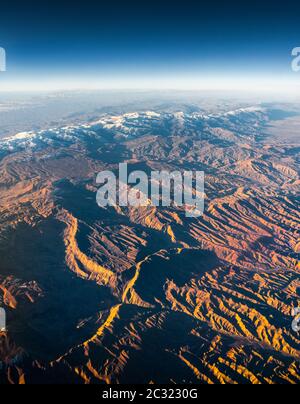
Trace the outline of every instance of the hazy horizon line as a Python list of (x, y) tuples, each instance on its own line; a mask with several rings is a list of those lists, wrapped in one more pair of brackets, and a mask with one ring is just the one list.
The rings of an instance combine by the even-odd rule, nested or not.
[(258, 78), (244, 79), (238, 78), (234, 79), (230, 78), (221, 78), (195, 79), (191, 78), (184, 80), (181, 78), (173, 80), (122, 80), (114, 79), (107, 81), (86, 81), (76, 80), (72, 81), (60, 80), (20, 81), (13, 81), (3, 82), (0, 74), (0, 93), (29, 92), (88, 91), (118, 91), (122, 92), (131, 91), (153, 92), (162, 91), (178, 92), (182, 91), (195, 92), (203, 91), (212, 92), (243, 92), (251, 94), (271, 94), (300, 95), (300, 75), (299, 80), (285, 79), (280, 78), (274, 79)]

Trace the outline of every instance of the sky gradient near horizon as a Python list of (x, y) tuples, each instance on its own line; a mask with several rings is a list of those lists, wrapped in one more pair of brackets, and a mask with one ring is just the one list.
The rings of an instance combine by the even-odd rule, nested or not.
[(296, 75), (291, 69), (291, 50), (300, 45), (300, 5), (293, 1), (277, 2), (252, 0), (250, 4), (234, 1), (197, 2), (188, 0), (180, 3), (152, 1), (148, 3), (134, 2), (96, 2), (88, 0), (83, 3), (53, 2), (49, 5), (30, 0), (22, 3), (1, 4), (0, 13), (0, 45), (7, 51), (7, 73), (0, 73), (0, 89), (26, 87), (37, 85), (77, 88), (98, 86), (108, 88), (164, 86), (192, 87), (196, 85), (221, 87), (224, 80), (228, 83), (236, 82), (238, 87), (246, 79), (251, 87), (255, 81), (258, 87), (268, 80), (284, 87), (286, 81), (300, 83), (300, 74)]

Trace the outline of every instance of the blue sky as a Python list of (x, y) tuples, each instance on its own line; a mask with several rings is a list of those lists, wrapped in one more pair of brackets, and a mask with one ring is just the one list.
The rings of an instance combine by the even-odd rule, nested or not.
[(300, 6), (294, 1), (275, 2), (254, 0), (249, 3), (233, 1), (183, 1), (179, 3), (167, 1), (135, 2), (97, 2), (88, 0), (75, 4), (65, 1), (52, 1), (50, 6), (41, 2), (30, 1), (1, 5), (0, 16), (0, 45), (7, 50), (7, 73), (0, 75), (0, 86), (40, 83), (61, 86), (91, 86), (97, 83), (105, 86), (150, 85), (156, 82), (158, 86), (164, 83), (175, 84), (196, 81), (241, 80), (245, 76), (248, 80), (285, 79), (295, 80), (295, 74), (290, 70), (291, 50), (300, 44)]

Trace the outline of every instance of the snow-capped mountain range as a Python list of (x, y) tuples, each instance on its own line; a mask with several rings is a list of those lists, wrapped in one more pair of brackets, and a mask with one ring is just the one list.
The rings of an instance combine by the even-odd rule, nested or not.
[(205, 115), (198, 113), (187, 114), (183, 112), (169, 113), (158, 113), (154, 111), (138, 112), (128, 113), (121, 115), (103, 115), (100, 119), (90, 123), (86, 123), (79, 125), (67, 126), (34, 132), (22, 132), (0, 141), (0, 151), (5, 154), (29, 149), (36, 150), (47, 147), (54, 147), (62, 143), (66, 144), (71, 144), (93, 138), (108, 140), (118, 136), (122, 138), (129, 139), (135, 138), (146, 135), (173, 136), (184, 134), (185, 135), (201, 135), (208, 132), (213, 128), (220, 128), (231, 131), (236, 134), (242, 137), (250, 137), (256, 134), (258, 128), (263, 127), (269, 120), (268, 110), (259, 106), (255, 107), (243, 108), (218, 114)]

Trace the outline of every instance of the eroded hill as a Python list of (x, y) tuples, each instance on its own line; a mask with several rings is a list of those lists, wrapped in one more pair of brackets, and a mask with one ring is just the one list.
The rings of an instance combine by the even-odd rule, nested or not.
[[(264, 108), (253, 107), (214, 115), (150, 112), (101, 117), (94, 123), (19, 135), (0, 142), (0, 227), (0, 302), (7, 310), (8, 332), (0, 336), (1, 383), (69, 382), (74, 383), (168, 383), (172, 382), (231, 383), (300, 383), (300, 338), (292, 329), (292, 308), (299, 306), (300, 283), (299, 143), (283, 143), (263, 137), (275, 111)], [(203, 218), (187, 219), (183, 208), (118, 208), (100, 209), (96, 203), (96, 174), (103, 169), (116, 170), (119, 162), (127, 162), (131, 169), (205, 170), (206, 176), (206, 204)]]

